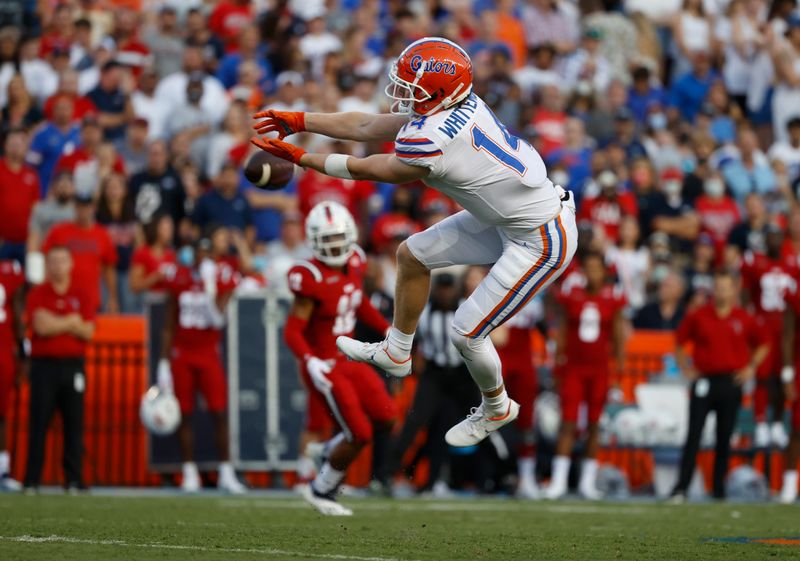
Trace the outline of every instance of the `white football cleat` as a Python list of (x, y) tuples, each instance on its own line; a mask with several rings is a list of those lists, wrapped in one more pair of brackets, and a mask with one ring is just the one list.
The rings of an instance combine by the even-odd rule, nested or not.
[(245, 494), (247, 490), (246, 486), (241, 483), (231, 465), (226, 463), (221, 465), (218, 475), (218, 481), (217, 486), (218, 490), (224, 491), (228, 493), (238, 495)]
[(489, 417), (485, 411), (483, 403), (477, 408), (473, 408), (467, 417), (448, 431), (444, 437), (448, 445), (459, 447), (463, 447), (475, 445), (485, 439), (490, 433), (515, 420), (519, 413), (519, 404), (510, 398), (506, 413), (497, 416)]
[(183, 474), (181, 486), (181, 491), (188, 493), (195, 493), (199, 491), (201, 487), (201, 482), (198, 470), (196, 464), (191, 462), (183, 463)]
[(412, 369), (411, 356), (405, 357), (393, 357), (388, 350), (388, 343), (384, 341), (377, 343), (366, 343), (344, 336), (339, 336), (336, 341), (337, 346), (341, 352), (351, 359), (356, 361), (363, 362), (373, 365), (391, 375), (397, 377), (405, 377), (412, 373)]
[(779, 496), (779, 502), (782, 504), (790, 504), (794, 503), (797, 499), (798, 495), (798, 490), (796, 485), (790, 486), (784, 485)]
[(755, 425), (754, 440), (753, 444), (755, 448), (767, 448), (770, 444), (770, 432), (768, 424), (764, 422), (760, 422)]
[(534, 481), (533, 481), (528, 478), (520, 478), (518, 486), (515, 495), (518, 499), (535, 500), (540, 498), (541, 491)]
[(584, 499), (592, 501), (598, 501), (603, 498), (603, 494), (598, 490), (594, 484), (590, 483), (584, 483), (579, 484), (579, 493)]
[(320, 513), (327, 516), (353, 516), (353, 511), (334, 500), (333, 495), (323, 495), (316, 492), (310, 484), (299, 487), (301, 496)]
[(545, 488), (542, 494), (543, 498), (550, 500), (557, 500), (561, 498), (567, 494), (568, 488), (566, 482), (560, 482), (553, 480), (548, 487)]
[(789, 443), (789, 437), (786, 432), (783, 422), (773, 422), (770, 428), (770, 437), (772, 445), (779, 449), (785, 449)]
[(20, 482), (12, 478), (7, 474), (3, 474), (5, 475), (0, 476), (0, 490), (8, 492), (18, 492), (22, 491), (23, 487)]

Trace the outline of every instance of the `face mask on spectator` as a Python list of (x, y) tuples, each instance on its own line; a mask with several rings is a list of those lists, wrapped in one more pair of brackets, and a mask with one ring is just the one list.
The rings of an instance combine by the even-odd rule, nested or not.
[(663, 186), (663, 190), (664, 194), (668, 197), (675, 197), (681, 195), (682, 186), (682, 182), (675, 180), (669, 180), (664, 182)]
[(178, 252), (177, 259), (180, 265), (187, 267), (190, 267), (194, 265), (194, 249), (190, 246), (182, 246)]
[(722, 196), (724, 192), (724, 185), (722, 181), (718, 179), (708, 179), (704, 184), (704, 192), (710, 197), (717, 198)]
[(667, 118), (665, 114), (659, 112), (657, 113), (653, 113), (648, 116), (648, 121), (651, 128), (655, 130), (662, 130), (666, 128), (667, 124)]

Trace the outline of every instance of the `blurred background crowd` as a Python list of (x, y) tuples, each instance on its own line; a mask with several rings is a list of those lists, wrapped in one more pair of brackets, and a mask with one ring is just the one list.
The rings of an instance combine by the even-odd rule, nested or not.
[[(285, 289), (285, 275), (294, 260), (311, 256), (303, 240), (303, 217), (320, 200), (341, 201), (358, 220), (363, 246), (372, 257), (366, 287), (382, 310), (390, 311), (395, 279), (395, 252), (399, 242), (457, 210), (451, 201), (421, 184), (397, 186), (332, 178), (300, 169), (285, 190), (267, 192), (249, 186), (240, 170), (251, 151), (251, 113), (265, 107), (285, 110), (386, 112), (387, 65), (412, 41), (427, 35), (442, 35), (462, 45), (473, 58), (476, 90), (514, 134), (530, 141), (546, 160), (551, 179), (576, 193), (581, 234), (579, 252), (600, 252), (625, 291), (626, 317), (635, 328), (674, 330), (687, 309), (709, 299), (717, 267), (738, 271), (747, 253), (767, 253), (797, 263), (800, 251), (800, 12), (794, 0), (0, 0), (0, 209), (0, 259), (24, 259), (49, 245), (67, 243), (77, 256), (74, 274), (96, 289), (103, 312), (142, 313), (142, 294), (160, 286), (181, 245), (206, 240), (235, 254), (251, 285)], [(362, 154), (393, 151), (393, 144), (355, 144), (302, 135), (292, 141), (318, 152)]]

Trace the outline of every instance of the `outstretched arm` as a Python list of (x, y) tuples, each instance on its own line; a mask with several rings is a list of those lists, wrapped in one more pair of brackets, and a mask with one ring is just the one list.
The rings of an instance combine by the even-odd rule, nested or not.
[(327, 175), (347, 179), (368, 180), (389, 183), (406, 183), (427, 177), (430, 170), (426, 167), (413, 165), (405, 163), (393, 154), (378, 154), (360, 158), (339, 154), (316, 154), (308, 153), (303, 149), (283, 141), (275, 139), (252, 138), (251, 142), (256, 146), (274, 155), (292, 162), (303, 167), (311, 168)]
[(267, 110), (254, 115), (253, 119), (261, 119), (252, 127), (261, 135), (271, 132), (277, 132), (280, 139), (292, 134), (304, 131), (320, 134), (336, 139), (360, 141), (390, 141), (394, 139), (399, 131), (408, 121), (408, 117), (386, 114), (369, 114), (357, 112), (335, 113), (330, 114), (324, 113), (287, 112), (271, 110)]

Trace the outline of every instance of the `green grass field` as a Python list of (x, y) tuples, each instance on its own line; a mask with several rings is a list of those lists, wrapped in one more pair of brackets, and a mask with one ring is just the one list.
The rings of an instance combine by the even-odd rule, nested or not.
[(800, 538), (800, 508), (772, 505), (734, 504), (695, 504), (676, 506), (641, 502), (623, 503), (535, 503), (491, 499), (443, 501), (409, 500), (343, 499), (357, 511), (353, 518), (322, 518), (299, 500), (289, 496), (232, 498), (219, 496), (182, 497), (177, 495), (141, 496), (133, 492), (125, 496), (43, 496), (0, 495), (0, 560), (86, 561), (127, 559), (212, 560), (326, 559), (371, 561), (542, 560), (717, 560), (800, 559), (800, 546), (774, 544), (709, 542), (709, 538), (738, 537), (765, 538)]

